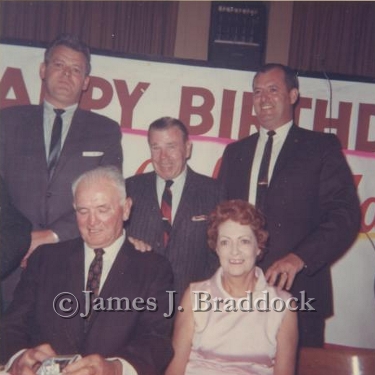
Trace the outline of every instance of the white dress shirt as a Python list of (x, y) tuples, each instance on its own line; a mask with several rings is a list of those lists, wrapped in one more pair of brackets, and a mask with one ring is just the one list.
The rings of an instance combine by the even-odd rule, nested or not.
[[(264, 151), (265, 146), (268, 139), (267, 129), (260, 127), (259, 132), (259, 137), (257, 143), (252, 165), (251, 170), (250, 180), (249, 201), (251, 204), (255, 205), (256, 201), (257, 187), (258, 177), (261, 161)], [(268, 180), (270, 184), (271, 182), (272, 175), (278, 157), (282, 147), (284, 143), (288, 133), (293, 123), (292, 120), (287, 123), (276, 129), (273, 138), (272, 150), (269, 167), (268, 174)]]

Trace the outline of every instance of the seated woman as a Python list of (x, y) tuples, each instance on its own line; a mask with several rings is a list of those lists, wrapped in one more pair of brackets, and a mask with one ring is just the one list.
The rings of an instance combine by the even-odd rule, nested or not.
[(257, 258), (262, 254), (268, 235), (264, 228), (264, 219), (261, 213), (246, 201), (232, 200), (220, 204), (210, 216), (208, 239), (210, 247), (216, 250), (219, 257), (221, 266), (212, 278), (205, 281), (192, 283), (185, 293), (181, 303), (184, 310), (179, 312), (176, 318), (173, 339), (175, 355), (167, 370), (166, 375), (184, 374), (189, 375), (267, 374), (284, 375), (294, 374), (297, 344), (297, 319), (295, 309), (296, 305), (291, 302), (289, 293), (267, 285), (263, 272), (256, 265)]

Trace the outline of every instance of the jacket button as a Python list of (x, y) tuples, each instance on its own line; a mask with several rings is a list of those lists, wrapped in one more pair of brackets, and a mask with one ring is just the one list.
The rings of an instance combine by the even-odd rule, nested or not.
[(46, 194), (46, 197), (49, 198), (53, 195), (52, 194), (49, 190)]

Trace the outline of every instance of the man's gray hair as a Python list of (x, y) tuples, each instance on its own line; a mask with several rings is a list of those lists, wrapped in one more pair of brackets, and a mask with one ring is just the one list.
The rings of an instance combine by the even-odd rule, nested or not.
[(103, 180), (113, 185), (118, 191), (121, 204), (125, 202), (126, 196), (126, 192), (124, 179), (122, 174), (120, 170), (113, 166), (102, 166), (88, 171), (80, 175), (72, 184), (72, 192), (74, 197), (79, 184), (83, 182), (87, 183), (91, 185)]

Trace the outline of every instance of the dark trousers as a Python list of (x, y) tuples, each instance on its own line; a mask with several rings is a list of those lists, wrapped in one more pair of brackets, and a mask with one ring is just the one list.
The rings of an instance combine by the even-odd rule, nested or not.
[(323, 317), (307, 312), (300, 312), (298, 315), (299, 341), (299, 347), (323, 347), (324, 343), (325, 320)]

